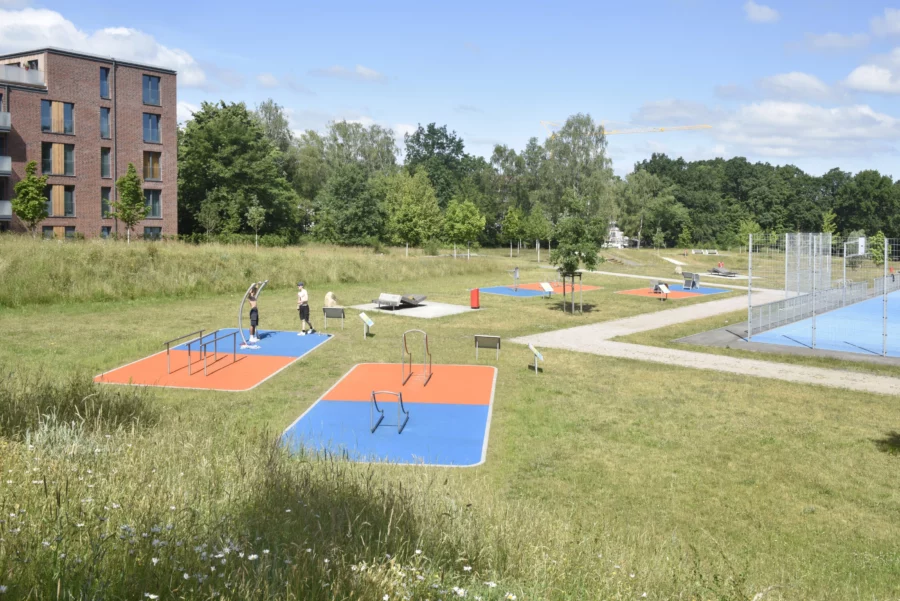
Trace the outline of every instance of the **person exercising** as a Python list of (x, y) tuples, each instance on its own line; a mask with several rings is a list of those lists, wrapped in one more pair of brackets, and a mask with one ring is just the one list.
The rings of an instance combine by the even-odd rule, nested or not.
[[(316, 333), (309, 320), (310, 312), (308, 302), (308, 293), (305, 288), (305, 284), (302, 281), (298, 283), (298, 302), (297, 306), (301, 323), (301, 330), (298, 334), (299, 336)], [(307, 332), (307, 327), (308, 325), (309, 331)]]
[(258, 285), (253, 285), (248, 295), (248, 299), (250, 306), (250, 333), (249, 342), (254, 343), (259, 342), (259, 338), (257, 336), (257, 328), (259, 319), (257, 303), (259, 288), (258, 290)]

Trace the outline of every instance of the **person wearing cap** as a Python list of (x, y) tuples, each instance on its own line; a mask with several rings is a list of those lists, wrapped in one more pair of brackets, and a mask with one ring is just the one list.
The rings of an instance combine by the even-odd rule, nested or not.
[[(301, 323), (301, 331), (297, 334), (299, 335), (315, 334), (315, 331), (309, 320), (310, 314), (308, 302), (308, 293), (305, 287), (305, 283), (301, 281), (297, 283), (298, 289), (298, 302), (297, 306)], [(309, 327), (309, 331), (307, 333), (307, 326)]]

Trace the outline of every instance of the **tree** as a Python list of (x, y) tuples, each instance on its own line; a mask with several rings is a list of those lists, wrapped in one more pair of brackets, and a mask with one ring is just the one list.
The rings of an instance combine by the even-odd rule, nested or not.
[(415, 246), (437, 238), (440, 232), (442, 218), (436, 195), (426, 172), (420, 168), (413, 177), (403, 171), (391, 177), (386, 193), (386, 201), (388, 217), (388, 232), (394, 242)]
[(456, 245), (473, 241), (484, 228), (486, 219), (472, 201), (466, 200), (461, 202), (458, 198), (453, 198), (447, 208), (444, 215), (444, 236), (446, 240), (454, 245), (454, 258), (456, 258)]
[(350, 162), (336, 166), (316, 200), (316, 225), (314, 231), (317, 238), (323, 241), (346, 245), (369, 245), (373, 240), (383, 238), (385, 232), (384, 225), (385, 221), (382, 205), (373, 198), (365, 168), (360, 163)]
[(683, 225), (677, 241), (677, 246), (687, 249), (693, 246), (693, 241), (691, 233), (689, 226), (687, 224)]
[(658, 251), (662, 248), (665, 248), (665, 235), (660, 227), (657, 227), (656, 231), (652, 237), (652, 241), (655, 249)]
[(47, 176), (36, 176), (37, 161), (29, 161), (26, 166), (26, 177), (15, 184), (15, 196), (12, 200), (12, 210), (27, 226), (35, 238), (37, 224), (48, 217), (46, 192)]
[(515, 207), (509, 209), (503, 219), (501, 229), (504, 240), (510, 242), (510, 257), (512, 257), (512, 242), (521, 239), (524, 232), (523, 228), (524, 224), (524, 218), (521, 210)]
[(266, 227), (291, 232), (298, 226), (299, 198), (286, 177), (283, 160), (284, 155), (268, 137), (260, 120), (243, 103), (204, 103), (185, 127), (180, 140), (178, 177), (179, 187), (179, 231), (188, 234), (198, 229), (201, 205), (212, 191), (218, 189), (217, 197), (222, 204), (221, 211), (224, 218), (220, 229), (227, 232), (249, 231), (244, 218), (252, 198), (256, 198), (267, 213)]
[(526, 238), (535, 240), (538, 251), (538, 262), (540, 262), (540, 242), (543, 240), (549, 240), (552, 233), (552, 224), (547, 217), (542, 204), (539, 202), (532, 205), (531, 211), (526, 220), (524, 229)]
[(117, 200), (110, 202), (110, 215), (123, 223), (126, 229), (127, 241), (130, 245), (130, 235), (135, 226), (149, 214), (150, 206), (145, 202), (142, 186), (142, 182), (133, 163), (129, 163), (125, 174), (115, 182), (118, 194)]
[(822, 214), (822, 223), (821, 230), (823, 233), (827, 233), (834, 234), (837, 230), (835, 221), (837, 217), (836, 213), (831, 209), (829, 209)]
[(365, 126), (359, 123), (352, 123), (345, 121), (330, 122), (324, 141), (324, 153), (327, 166), (332, 170), (351, 163), (361, 166), (368, 176), (378, 172), (393, 172), (397, 170), (396, 160), (398, 152), (393, 131), (378, 125)]
[(762, 233), (762, 229), (760, 225), (754, 221), (749, 219), (747, 220), (742, 220), (739, 225), (738, 236), (742, 245), (749, 246), (749, 239), (752, 234), (755, 237)]
[(251, 198), (251, 203), (246, 212), (246, 219), (249, 226), (254, 230), (255, 236), (255, 246), (258, 251), (258, 242), (259, 238), (258, 233), (259, 229), (263, 226), (265, 222), (266, 212), (265, 208), (261, 206), (257, 198)]
[(869, 237), (868, 241), (868, 253), (871, 257), (873, 262), (876, 266), (880, 266), (884, 265), (885, 259), (886, 239), (885, 235), (882, 231), (878, 231), (874, 236)]
[[(571, 216), (565, 216), (557, 225), (555, 235), (557, 242), (556, 248), (551, 251), (550, 260), (553, 265), (557, 267), (563, 277), (573, 274), (577, 271), (582, 263), (589, 271), (595, 269), (598, 259), (597, 248), (592, 236), (583, 219)], [(572, 311), (574, 314), (574, 290), (572, 300)], [(572, 279), (574, 285), (574, 275)]]
[(447, 126), (437, 127), (435, 123), (431, 123), (424, 127), (420, 124), (415, 132), (404, 135), (406, 167), (413, 174), (420, 168), (424, 168), (434, 189), (440, 205), (445, 206), (456, 192), (465, 173), (464, 160), (465, 156), (463, 140), (454, 132), (448, 132)]
[(293, 134), (291, 129), (289, 120), (282, 106), (278, 105), (274, 100), (270, 98), (258, 105), (255, 114), (262, 125), (265, 136), (284, 154), (291, 148), (293, 140)]
[(209, 241), (211, 234), (215, 232), (221, 220), (220, 207), (216, 197), (217, 191), (215, 190), (202, 202), (198, 217), (199, 224), (206, 230), (207, 243)]

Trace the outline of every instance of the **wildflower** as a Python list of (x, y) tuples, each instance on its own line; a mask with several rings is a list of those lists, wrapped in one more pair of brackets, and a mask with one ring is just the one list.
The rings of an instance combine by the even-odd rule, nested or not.
[(287, 513), (291, 513), (291, 509), (289, 508), (284, 511)]
[(641, 596), (641, 598), (645, 598), (647, 597), (647, 593), (645, 592), (643, 592)]
[(266, 555), (270, 553), (269, 549), (264, 549), (263, 552), (264, 555)]
[(119, 509), (121, 506), (117, 503), (112, 503), (112, 508), (115, 509)]
[(50, 543), (47, 541), (43, 541), (42, 544), (42, 546), (46, 548), (50, 546)]
[(248, 560), (253, 561), (255, 561), (257, 558), (258, 560), (258, 555), (254, 554), (252, 554), (248, 556)]
[(154, 594), (149, 593), (145, 593), (144, 596), (149, 599), (154, 600), (159, 598), (159, 596)]
[(389, 601), (389, 595), (387, 594), (386, 593), (383, 597), (383, 601)]
[(64, 559), (66, 558), (66, 554), (64, 553), (60, 553), (59, 555), (59, 559)]
[(464, 571), (468, 572), (472, 570), (472, 567), (470, 566), (464, 566), (463, 569)]
[(159, 558), (153, 557), (151, 560), (154, 566), (159, 562)]
[(189, 580), (190, 577), (188, 573), (185, 572), (183, 575), (184, 580)]
[(307, 553), (311, 553), (312, 551), (312, 549), (311, 548), (307, 548), (306, 551)]
[(2, 594), (6, 593), (8, 589), (7, 586), (3, 585), (0, 585), (0, 594)]
[(507, 593), (505, 597), (505, 599), (507, 599), (511, 601), (515, 601), (517, 599), (516, 595), (515, 595), (511, 593)]
[(495, 582), (491, 581), (483, 583), (489, 588), (494, 588), (498, 585)]
[(629, 576), (631, 577), (629, 578), (635, 578), (635, 574), (633, 573), (632, 572)]
[(170, 511), (175, 511), (176, 509), (176, 507), (174, 506), (170, 506)]
[(420, 549), (416, 549), (415, 552), (416, 555), (421, 555), (422, 553), (422, 551)]

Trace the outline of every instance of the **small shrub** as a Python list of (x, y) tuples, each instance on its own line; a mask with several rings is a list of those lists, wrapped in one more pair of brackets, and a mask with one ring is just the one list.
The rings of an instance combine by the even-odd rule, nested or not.
[(439, 241), (435, 240), (429, 240), (424, 244), (423, 248), (423, 252), (428, 256), (436, 256), (440, 255), (441, 247)]

